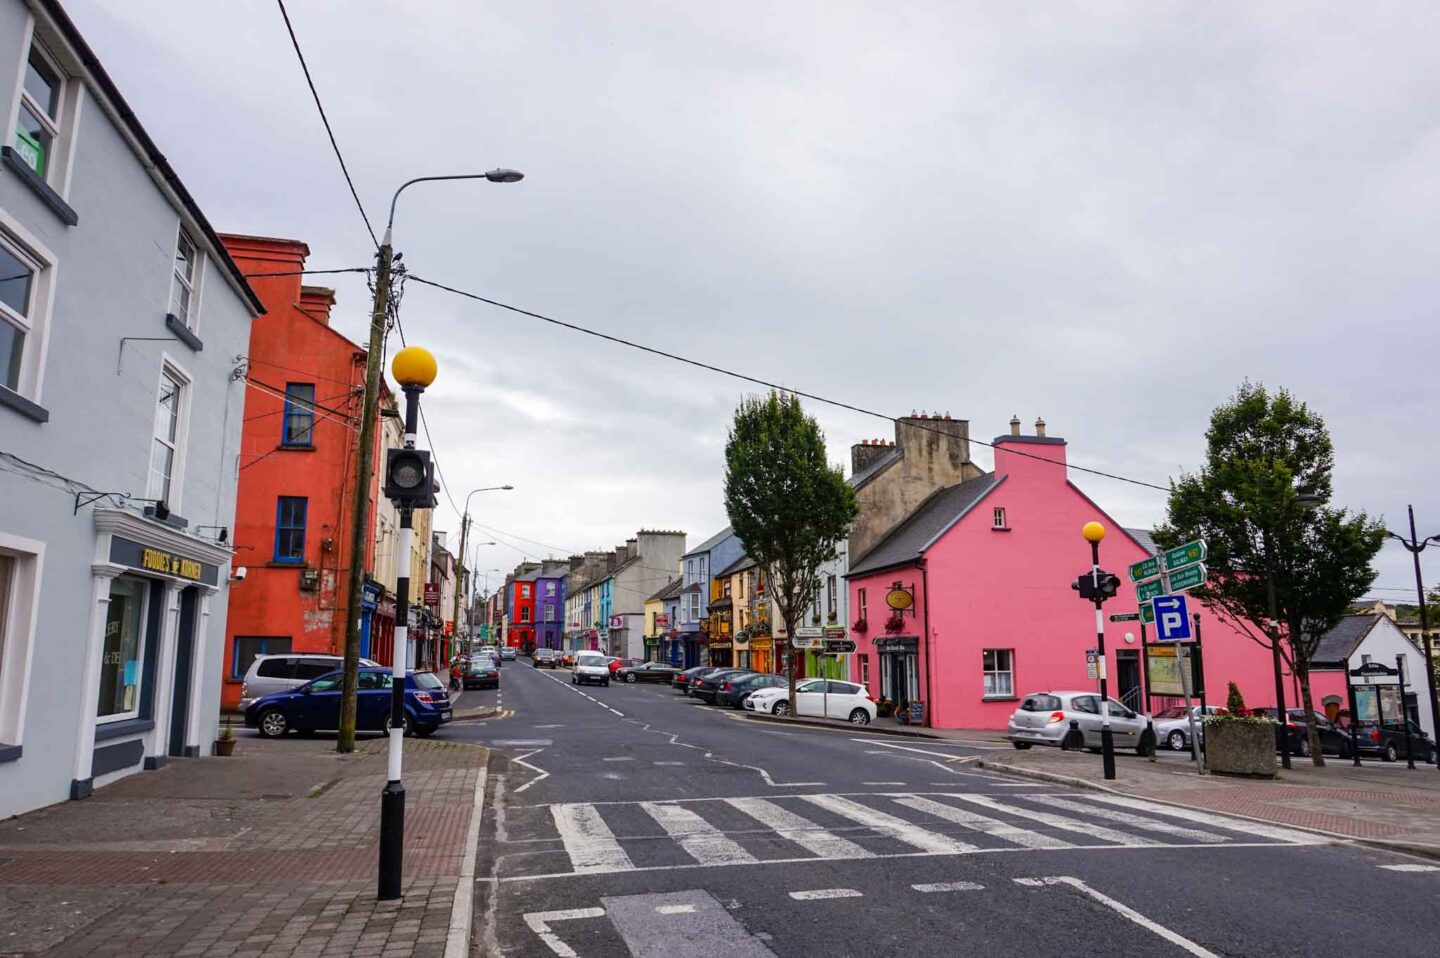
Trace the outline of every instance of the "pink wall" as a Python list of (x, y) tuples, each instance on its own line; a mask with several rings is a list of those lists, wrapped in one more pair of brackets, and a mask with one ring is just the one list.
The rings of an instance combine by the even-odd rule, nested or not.
[[(1080, 536), (1084, 523), (1098, 519), (1109, 531), (1100, 551), (1102, 567), (1123, 577), (1119, 595), (1105, 604), (1106, 615), (1138, 609), (1125, 567), (1147, 555), (1114, 521), (1067, 481), (1064, 444), (1008, 435), (997, 440), (995, 474), (1004, 480), (934, 544), (924, 556), (924, 578), (909, 571), (900, 577), (928, 584), (930, 598), (927, 624), (921, 594), (915, 632), (929, 635), (929, 663), (921, 641), (922, 698), (927, 669), (933, 669), (927, 710), (935, 727), (1002, 728), (1017, 705), (1016, 701), (983, 699), (983, 649), (1013, 649), (1016, 696), (1048, 689), (1088, 689), (1096, 686), (1086, 675), (1084, 652), (1096, 644), (1094, 612), (1069, 586), (1091, 564), (1090, 545)], [(1191, 612), (1201, 612), (1209, 701), (1224, 705), (1228, 681), (1236, 681), (1251, 708), (1274, 705), (1273, 676), (1269, 652), (1192, 601)], [(859, 650), (875, 654), (871, 640), (883, 635), (883, 595), (896, 573), (883, 572), (850, 582), (853, 610), (857, 588), (869, 588), (870, 628)], [(1116, 649), (1139, 649), (1139, 623), (1105, 622), (1111, 695), (1118, 698)], [(1009, 532), (992, 529), (993, 508), (1005, 507)], [(872, 692), (877, 692), (878, 665), (872, 663)], [(1051, 461), (1045, 462), (1013, 454), (1016, 450)], [(1126, 631), (1136, 634), (1133, 646), (1123, 642)], [(1287, 681), (1287, 706), (1293, 684)]]

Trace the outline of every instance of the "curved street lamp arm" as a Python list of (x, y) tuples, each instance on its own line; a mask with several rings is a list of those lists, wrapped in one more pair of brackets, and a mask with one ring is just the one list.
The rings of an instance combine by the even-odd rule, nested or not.
[(389, 243), (398, 198), (402, 191), (415, 183), (434, 181), (472, 179), (487, 179), (487, 174), (479, 174), (450, 175), (418, 177), (405, 182), (395, 191), (390, 205), (385, 234), (385, 244)]

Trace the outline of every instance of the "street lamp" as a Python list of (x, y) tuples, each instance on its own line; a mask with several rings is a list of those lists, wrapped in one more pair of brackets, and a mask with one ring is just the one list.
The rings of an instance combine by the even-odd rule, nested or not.
[[(378, 886), (377, 898), (382, 901), (401, 898), (402, 888), (405, 794), (402, 778), (403, 740), (406, 722), (405, 703), (409, 633), (410, 574), (408, 562), (397, 577), (395, 638), (391, 669), (392, 692), (389, 725), (387, 781), (382, 793)], [(392, 362), (392, 373), (405, 393), (404, 449), (390, 451), (387, 463), (384, 492), (399, 509), (399, 553), (408, 558), (413, 544), (413, 511), (417, 508), (434, 508), (433, 466), (428, 453), (415, 449), (420, 393), (435, 380), (437, 365), (433, 355), (416, 345), (397, 352)]]
[[(377, 264), (367, 353), (356, 478), (352, 501), (350, 550), (340, 724), (336, 750), (343, 753), (354, 752), (361, 622), (361, 597), (366, 564), (358, 559), (365, 554), (365, 534), (370, 529), (369, 502), (374, 468), (375, 430), (379, 412), (381, 364), (390, 317), (390, 292), (393, 261), (392, 230), (397, 201), (403, 190), (418, 182), (471, 179), (483, 179), (497, 183), (512, 183), (524, 178), (520, 171), (497, 169), (485, 173), (422, 177), (404, 182), (392, 196), (384, 237), (377, 254)], [(407, 438), (412, 431), (407, 425)]]
[[(459, 628), (459, 612), (460, 598), (464, 591), (463, 580), (459, 578), (465, 572), (466, 543), (468, 534), (469, 518), (468, 508), (471, 497), (479, 492), (494, 491), (510, 491), (514, 489), (513, 485), (505, 485), (477, 488), (468, 493), (465, 499), (465, 505), (462, 517), (462, 529), (459, 553), (459, 560), (457, 564), (457, 578), (452, 611), (452, 617), (457, 633)], [(497, 173), (510, 171), (492, 171)]]
[[(1272, 629), (1278, 634), (1272, 637), (1272, 655), (1277, 707), (1277, 717), (1281, 730), (1279, 737), (1282, 764), (1285, 769), (1291, 768), (1289, 736), (1285, 730), (1288, 720), (1288, 716), (1284, 698), (1283, 666), (1278, 637), (1279, 628), (1273, 552), (1268, 531), (1263, 534), (1266, 550), (1267, 572), (1267, 596)], [(1297, 493), (1289, 504), (1307, 512), (1319, 507), (1324, 501), (1321, 496), (1309, 493)], [(1309, 724), (1307, 717), (1307, 736)]]
[[(1425, 669), (1432, 717), (1432, 735), (1440, 739), (1440, 700), (1437, 696), (1435, 669), (1431, 637), (1428, 632), (1427, 611), (1420, 562), (1420, 555), (1430, 543), (1440, 543), (1440, 535), (1433, 535), (1421, 541), (1417, 535), (1412, 504), (1408, 508), (1410, 535), (1409, 539), (1387, 530), (1386, 537), (1399, 542), (1412, 554), (1416, 582), (1421, 634), (1426, 665)], [(1440, 751), (1436, 752), (1437, 768), (1440, 768)], [(1402, 700), (1401, 707), (1403, 721), (1404, 704)], [(1352, 725), (1357, 717), (1352, 716)]]

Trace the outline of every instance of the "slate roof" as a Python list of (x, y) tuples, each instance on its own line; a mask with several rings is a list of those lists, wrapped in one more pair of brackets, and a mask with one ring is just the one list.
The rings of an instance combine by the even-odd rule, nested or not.
[(1160, 550), (1153, 537), (1152, 531), (1144, 529), (1127, 527), (1124, 531), (1128, 533), (1143, 548), (1152, 555), (1158, 554)]
[(898, 447), (893, 447), (878, 457), (861, 470), (852, 474), (847, 481), (853, 488), (858, 489), (867, 483), (890, 465), (902, 458)]
[(757, 566), (758, 564), (746, 554), (742, 554), (737, 560), (714, 575), (714, 578), (723, 578), (737, 573), (745, 569)]
[(656, 600), (666, 600), (674, 598), (679, 595), (683, 582), (683, 577), (677, 577), (656, 593), (650, 597), (647, 601)]
[(975, 479), (940, 489), (929, 497), (906, 519), (850, 569), (847, 578), (914, 561), (920, 558), (925, 548), (1003, 481), (991, 473)]
[(1340, 623), (1323, 636), (1311, 658), (1310, 665), (1342, 665), (1347, 662), (1359, 644), (1383, 618), (1375, 615), (1350, 615), (1342, 619)]
[(684, 554), (686, 557), (708, 552), (727, 538), (733, 535), (733, 528), (727, 525), (723, 530), (701, 543), (700, 545)]

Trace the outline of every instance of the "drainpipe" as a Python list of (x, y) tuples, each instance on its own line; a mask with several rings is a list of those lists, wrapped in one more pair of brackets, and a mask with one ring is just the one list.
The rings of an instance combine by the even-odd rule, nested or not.
[(931, 628), (929, 620), (928, 601), (929, 595), (927, 566), (923, 558), (920, 562), (920, 570), (922, 575), (924, 627), (926, 682), (926, 698), (925, 715), (927, 727), (933, 727), (933, 717), (935, 705), (932, 694), (932, 685), (933, 663), (931, 656)]

